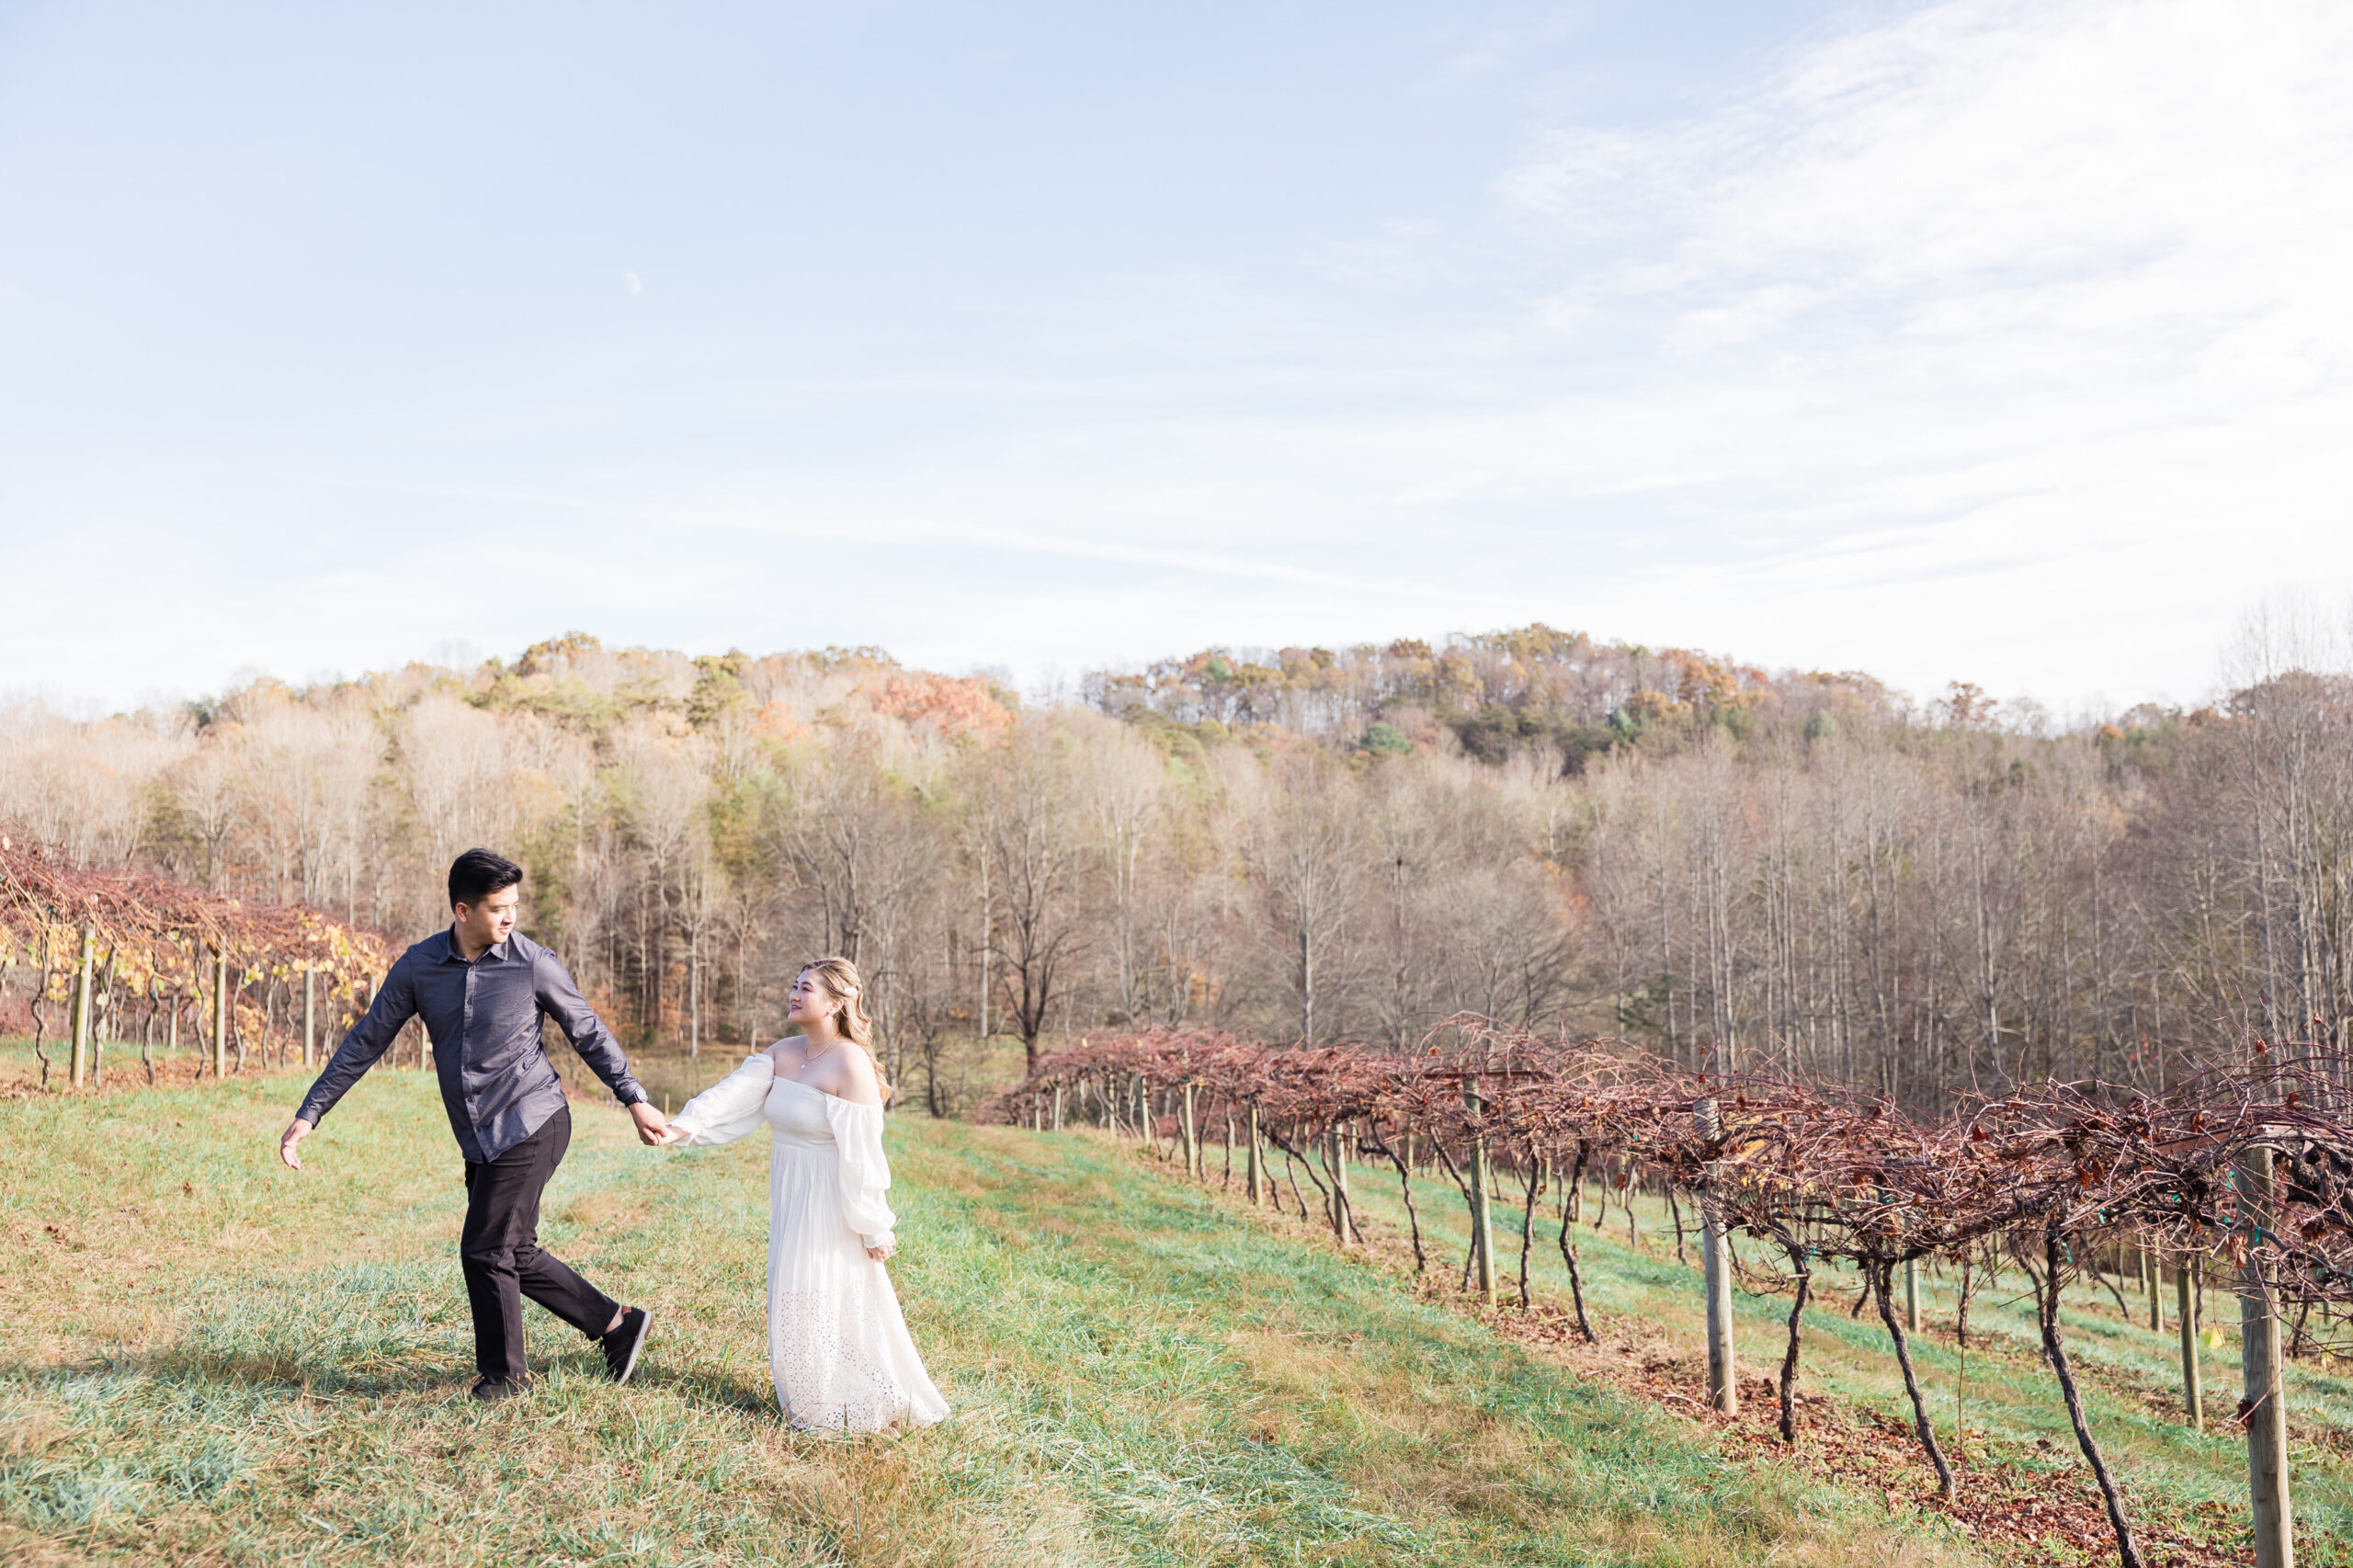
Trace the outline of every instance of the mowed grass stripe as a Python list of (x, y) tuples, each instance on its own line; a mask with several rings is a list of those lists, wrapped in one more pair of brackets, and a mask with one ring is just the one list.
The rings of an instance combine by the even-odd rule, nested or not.
[(835, 1443), (792, 1436), (778, 1424), (764, 1357), (765, 1140), (682, 1155), (643, 1152), (608, 1107), (579, 1105), (574, 1150), (548, 1198), (544, 1239), (608, 1290), (657, 1309), (657, 1336), (629, 1391), (604, 1384), (588, 1345), (531, 1309), (538, 1391), (529, 1402), (482, 1409), (464, 1399), (472, 1345), (455, 1266), (459, 1166), (430, 1080), (374, 1074), (309, 1143), (301, 1177), (275, 1168), (271, 1145), (301, 1084), (288, 1076), (194, 1090), (0, 1105), (0, 1217), (12, 1244), (0, 1267), (0, 1526), (10, 1562), (1039, 1563), (1887, 1563), (1975, 1561), (1965, 1548), (1884, 1517), (1879, 1503), (1729, 1464), (1694, 1428), (1531, 1356), (1460, 1314), (1415, 1301), (1393, 1277), (1152, 1170), (1107, 1140), (892, 1119), (904, 1251), (893, 1268), (917, 1339), (958, 1412), (947, 1425), (901, 1439)]

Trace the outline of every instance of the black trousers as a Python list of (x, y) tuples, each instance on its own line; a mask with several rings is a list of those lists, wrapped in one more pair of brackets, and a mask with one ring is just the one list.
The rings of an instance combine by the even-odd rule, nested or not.
[(568, 1108), (563, 1108), (534, 1133), (488, 1163), (465, 1165), (468, 1205), (460, 1254), (475, 1331), (479, 1374), (498, 1381), (526, 1376), (521, 1301), (526, 1295), (592, 1339), (604, 1334), (620, 1306), (537, 1244), (536, 1228), (541, 1194), (568, 1148), (571, 1127)]

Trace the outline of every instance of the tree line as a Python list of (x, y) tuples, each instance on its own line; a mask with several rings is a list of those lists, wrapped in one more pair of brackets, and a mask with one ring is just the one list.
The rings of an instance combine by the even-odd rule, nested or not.
[(422, 665), (300, 687), (260, 679), (203, 701), (85, 719), (24, 702), (0, 712), (0, 817), (71, 863), (142, 869), (238, 899), (301, 904), (405, 941), (442, 923), (441, 871), (471, 844), (500, 846), (529, 869), (528, 919), (633, 1041), (745, 1042), (780, 1030), (785, 990), (804, 957), (845, 952), (868, 972), (890, 1075), (948, 1113), (974, 1096), (944, 1067), (981, 1038), (1040, 1047), (1095, 1029), (1181, 1023), (1400, 1049), (1450, 1013), (1641, 1040), (1676, 1063), (1801, 1071), (1926, 1105), (1952, 1090), (2089, 1076), (2162, 1089), (2223, 1040), (2295, 1038), (2346, 1044), (2353, 813), (2353, 659), (2303, 623), (2256, 617), (2229, 653), (2214, 701), (2067, 722), (1960, 684), (1922, 704), (1859, 672), (1776, 671), (1542, 628), (1345, 649), (1208, 650), (1025, 700), (997, 678), (908, 670), (874, 648), (706, 656), (605, 646), (579, 632), (466, 669)]

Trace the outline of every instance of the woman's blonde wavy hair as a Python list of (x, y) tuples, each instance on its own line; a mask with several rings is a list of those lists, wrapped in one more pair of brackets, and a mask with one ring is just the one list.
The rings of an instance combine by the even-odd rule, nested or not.
[[(873, 1025), (863, 1006), (865, 984), (855, 964), (844, 956), (831, 955), (812, 960), (802, 966), (801, 973), (813, 972), (837, 1005), (833, 1016), (837, 1028), (845, 1037), (872, 1055)], [(888, 1103), (893, 1091), (882, 1075), (879, 1060), (872, 1063), (883, 1102)]]

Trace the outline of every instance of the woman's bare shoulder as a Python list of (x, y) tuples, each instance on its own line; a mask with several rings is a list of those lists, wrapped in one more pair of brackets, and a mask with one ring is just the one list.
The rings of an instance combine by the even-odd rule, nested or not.
[(838, 1076), (842, 1085), (842, 1096), (855, 1103), (878, 1106), (881, 1103), (879, 1072), (870, 1052), (856, 1042), (845, 1040), (839, 1047), (841, 1064)]

